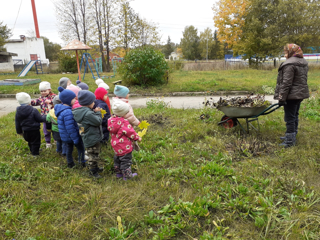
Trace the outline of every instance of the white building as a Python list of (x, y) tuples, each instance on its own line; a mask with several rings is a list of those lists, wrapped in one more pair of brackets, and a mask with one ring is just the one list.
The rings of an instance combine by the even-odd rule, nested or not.
[(23, 36), (25, 35), (20, 35), (20, 39), (9, 39), (5, 45), (4, 47), (6, 48), (8, 52), (13, 52), (18, 54), (18, 56), (13, 56), (13, 61), (17, 64), (27, 64), (31, 59), (34, 60), (41, 60), (42, 65), (43, 64), (49, 64), (49, 59), (46, 59), (44, 44), (44, 42), (42, 38), (34, 38), (36, 37), (30, 38)]
[(172, 52), (169, 56), (169, 60), (179, 60), (182, 56), (181, 55), (174, 52)]
[(0, 52), (0, 72), (14, 72), (14, 66), (12, 58), (13, 56), (17, 56), (17, 54), (9, 52)]

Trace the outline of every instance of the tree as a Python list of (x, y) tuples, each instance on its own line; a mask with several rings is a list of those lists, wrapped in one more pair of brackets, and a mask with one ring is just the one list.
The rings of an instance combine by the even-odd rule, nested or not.
[(141, 19), (140, 16), (137, 16), (136, 35), (137, 36), (134, 46), (156, 45), (159, 43), (160, 43), (160, 38), (158, 33), (156, 24), (149, 22), (145, 19)]
[[(249, 64), (257, 64), (265, 60), (267, 56), (271, 56), (278, 57), (283, 51), (283, 46), (287, 43), (293, 42), (301, 46), (303, 49), (311, 45), (316, 46), (320, 44), (319, 34), (320, 32), (320, 9), (319, 0), (294, 0), (289, 3), (284, 0), (252, 0), (248, 1), (240, 0), (235, 0), (241, 10), (222, 4), (230, 1), (227, 0), (221, 0), (218, 4), (221, 15), (215, 17), (215, 22), (218, 27), (219, 39), (229, 43), (228, 46), (233, 48), (235, 54), (243, 54), (244, 58), (249, 59)], [(226, 32), (224, 28), (228, 31), (230, 38), (228, 41)], [(299, 6), (299, 11), (296, 10), (296, 6)], [(233, 23), (230, 25), (230, 20)]]
[(204, 30), (205, 31), (200, 33), (200, 42), (199, 44), (200, 54), (203, 59), (211, 59), (210, 52), (211, 52), (210, 49), (212, 48), (213, 42), (213, 37), (212, 30), (209, 28), (207, 28)]
[(61, 37), (64, 41), (68, 42), (74, 39), (81, 41), (86, 44), (89, 42), (89, 39), (91, 27), (91, 18), (89, 12), (89, 0), (60, 0), (55, 3), (56, 14), (58, 22), (58, 26)]
[(168, 69), (168, 65), (165, 59), (163, 54), (159, 50), (155, 50), (153, 46), (146, 46), (134, 49), (127, 53), (123, 60), (123, 62), (119, 68), (119, 73), (128, 84), (144, 86), (164, 84), (165, 80), (166, 73)]
[(8, 28), (7, 25), (4, 25), (3, 22), (0, 22), (0, 51), (6, 51), (6, 48), (5, 50), (4, 46), (6, 42), (8, 38), (9, 39), (12, 34), (11, 33), (11, 29)]
[(213, 43), (210, 49), (210, 51), (209, 55), (211, 59), (220, 59), (224, 58), (225, 52), (223, 43), (220, 42), (218, 38), (218, 35), (217, 30), (215, 30), (213, 36)]
[(200, 38), (199, 37), (197, 31), (197, 30), (194, 26), (190, 25), (192, 26), (186, 26), (184, 31), (183, 33), (183, 37), (181, 40), (181, 41), (180, 45), (183, 51), (183, 54), (185, 58), (192, 60), (200, 58), (199, 43)]
[(164, 47), (163, 52), (165, 56), (166, 59), (168, 59), (170, 55), (174, 50), (174, 43), (171, 42), (171, 39), (169, 35), (168, 38), (167, 43)]
[(43, 38), (44, 42), (44, 45), (46, 56), (50, 61), (55, 61), (59, 59), (59, 55), (61, 47), (60, 45), (49, 41), (49, 39), (43, 36), (40, 38)]

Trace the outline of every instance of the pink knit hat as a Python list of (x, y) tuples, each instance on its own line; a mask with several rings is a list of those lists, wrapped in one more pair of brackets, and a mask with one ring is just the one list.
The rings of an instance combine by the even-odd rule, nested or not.
[(76, 94), (76, 96), (78, 96), (78, 92), (82, 89), (80, 88), (79, 87), (72, 84), (71, 83), (68, 87), (67, 85), (67, 89), (70, 90)]

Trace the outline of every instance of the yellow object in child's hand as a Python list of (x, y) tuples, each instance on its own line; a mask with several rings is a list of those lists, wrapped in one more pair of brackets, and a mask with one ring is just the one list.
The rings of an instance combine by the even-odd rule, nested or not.
[(150, 127), (150, 124), (145, 120), (141, 122), (140, 123), (139, 125), (138, 125), (140, 129), (147, 129), (149, 125)]
[(143, 130), (137, 133), (140, 138), (141, 136), (141, 138), (146, 134), (147, 130), (147, 128), (144, 128)]
[(105, 117), (103, 116), (107, 113), (106, 110), (102, 109), (101, 109), (101, 114), (103, 119)]

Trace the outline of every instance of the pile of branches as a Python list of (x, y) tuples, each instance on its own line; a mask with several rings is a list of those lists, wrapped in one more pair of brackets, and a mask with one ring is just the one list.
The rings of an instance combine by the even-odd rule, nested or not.
[(248, 95), (244, 97), (233, 97), (229, 98), (229, 97), (224, 98), (220, 97), (220, 99), (216, 102), (211, 98), (202, 103), (206, 106), (208, 106), (213, 108), (217, 108), (225, 106), (232, 107), (244, 107), (242, 108), (249, 107), (260, 107), (264, 106), (268, 107), (271, 103), (269, 101), (265, 100), (265, 95), (259, 95), (259, 94), (255, 96), (253, 95)]

